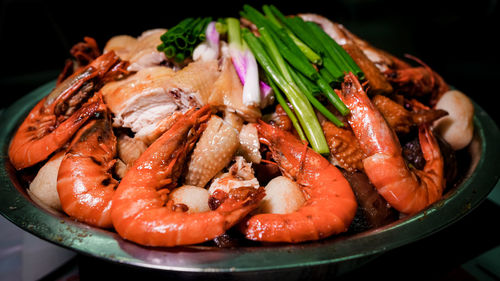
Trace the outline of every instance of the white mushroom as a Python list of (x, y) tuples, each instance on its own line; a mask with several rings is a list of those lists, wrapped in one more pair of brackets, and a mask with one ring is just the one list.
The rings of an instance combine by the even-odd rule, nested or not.
[(435, 106), (436, 109), (442, 109), (448, 112), (448, 115), (436, 121), (434, 125), (435, 132), (451, 145), (454, 150), (459, 150), (467, 146), (472, 140), (474, 128), (473, 123), (474, 107), (470, 99), (466, 95), (459, 91), (455, 90), (451, 90), (443, 94)]
[(173, 201), (175, 205), (176, 204), (185, 204), (188, 208), (187, 212), (190, 213), (204, 212), (210, 210), (208, 203), (209, 198), (209, 194), (206, 189), (195, 186), (188, 185), (184, 185), (180, 187), (173, 190), (169, 195), (169, 199)]
[(47, 207), (50, 209), (60, 211), (62, 210), (60, 201), (59, 196), (57, 190), (57, 180), (59, 167), (64, 156), (64, 153), (58, 153), (51, 158), (43, 167), (41, 167), (34, 179), (30, 184), (28, 189), (28, 193), (32, 199), (43, 207)]
[(306, 200), (300, 188), (297, 183), (288, 178), (283, 176), (279, 176), (270, 181), (265, 188), (266, 195), (265, 195), (259, 208), (259, 211), (263, 213), (269, 213), (284, 214), (293, 212), (299, 209), (303, 205)]

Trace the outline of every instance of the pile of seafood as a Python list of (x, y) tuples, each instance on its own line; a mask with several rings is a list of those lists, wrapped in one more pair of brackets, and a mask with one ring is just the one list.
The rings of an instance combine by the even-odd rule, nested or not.
[[(214, 242), (218, 246), (234, 246), (234, 241), (250, 241), (295, 243), (317, 240), (344, 233), (353, 233), (378, 227), (421, 211), (440, 199), (444, 192), (458, 179), (456, 152), (464, 149), (473, 137), (473, 105), (466, 95), (449, 87), (441, 76), (416, 57), (399, 58), (369, 44), (342, 25), (315, 14), (301, 14), (286, 16), (318, 27), (346, 52), (359, 71), (344, 70), (337, 81), (327, 81), (335, 96), (347, 110), (344, 114), (336, 109), (322, 93), (316, 94), (313, 118), (320, 126), (320, 138), (326, 140), (326, 151), (316, 149), (309, 134), (302, 137), (296, 118), (302, 123), (300, 105), (282, 97), (289, 85), (272, 75), (275, 68), (265, 68), (261, 56), (253, 50), (251, 39), (266, 39), (266, 28), (259, 28), (259, 22), (243, 13), (240, 19), (231, 18), (248, 41), (235, 48), (228, 21), (207, 19), (184, 21), (183, 27), (197, 32), (193, 47), (173, 56), (168, 29), (147, 30), (138, 37), (123, 35), (112, 37), (101, 50), (94, 39), (88, 37), (74, 46), (54, 89), (35, 105), (13, 136), (8, 153), (11, 163), (19, 173), (27, 170), (34, 171), (27, 190), (32, 199), (43, 207), (92, 226), (114, 231), (125, 239), (142, 245), (166, 247)], [(242, 56), (249, 66), (242, 75), (238, 59)], [(311, 77), (320, 72), (320, 63), (309, 63), (316, 70)], [(318, 105), (328, 109), (328, 114), (318, 110)], [(258, 96), (247, 95), (252, 89)]]

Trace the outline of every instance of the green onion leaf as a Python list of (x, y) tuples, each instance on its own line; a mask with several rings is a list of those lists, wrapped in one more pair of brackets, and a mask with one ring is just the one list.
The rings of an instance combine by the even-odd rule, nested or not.
[(336, 80), (334, 76), (325, 68), (321, 68), (319, 71), (320, 74), (325, 81), (329, 84), (333, 83)]
[(343, 116), (345, 116), (349, 114), (349, 110), (347, 107), (338, 96), (328, 83), (328, 82), (321, 77), (317, 80), (317, 84), (321, 89), (323, 91), (323, 95), (325, 95), (328, 99)]
[(310, 92), (305, 84), (300, 78), (298, 74), (294, 71), (290, 69), (290, 72), (296, 83), (302, 92), (313, 106), (328, 119), (337, 126), (342, 127), (344, 126), (343, 122), (342, 122), (335, 116), (318, 100), (313, 96), (312, 92)]
[(354, 61), (343, 48), (322, 29), (316, 24), (312, 22), (306, 22), (315, 37), (319, 39), (324, 47), (325, 51), (327, 52), (329, 56), (339, 62), (341, 69), (345, 72), (352, 72), (358, 77), (363, 75), (361, 70)]

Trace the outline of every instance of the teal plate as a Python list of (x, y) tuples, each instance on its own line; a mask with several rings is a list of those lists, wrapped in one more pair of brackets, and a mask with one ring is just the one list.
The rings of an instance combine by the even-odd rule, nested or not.
[(457, 186), (448, 191), (441, 200), (419, 213), (396, 221), (383, 227), (352, 235), (342, 235), (320, 241), (293, 245), (264, 245), (256, 247), (250, 246), (234, 248), (215, 248), (204, 246), (197, 246), (166, 248), (157, 248), (145, 247), (123, 240), (114, 232), (95, 228), (75, 221), (62, 214), (49, 212), (38, 205), (27, 195), (26, 191), (8, 159), (7, 152), (9, 142), (17, 127), (35, 104), (53, 88), (54, 83), (48, 83), (20, 99), (3, 112), (0, 123), (1, 166), (0, 173), (0, 211), (3, 216), (24, 230), (50, 242), (75, 251), (84, 255), (123, 265), (164, 271), (190, 277), (202, 276), (232, 276), (241, 279), (247, 277), (252, 278), (258, 275), (260, 279), (270, 278), (278, 275), (293, 280), (319, 272), (337, 275), (350, 271), (387, 251), (418, 240), (430, 235), (457, 221), (479, 205), (487, 196), (499, 180), (500, 136), (498, 127), (482, 108), (475, 104), (475, 134), (474, 139), (467, 149), (471, 157), (464, 180)]

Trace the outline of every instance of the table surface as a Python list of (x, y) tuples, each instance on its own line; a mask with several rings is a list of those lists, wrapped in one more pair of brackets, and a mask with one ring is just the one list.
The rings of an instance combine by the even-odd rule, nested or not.
[[(496, 225), (494, 220), (500, 216), (500, 183), (498, 183), (485, 201), (464, 218), (443, 230), (429, 237), (416, 242), (385, 253), (357, 270), (340, 277), (340, 280), (358, 280), (362, 278), (368, 278), (379, 277), (385, 280), (440, 280), (474, 280), (487, 281), (500, 279), (500, 231)], [(157, 273), (139, 271), (120, 267), (82, 256), (40, 239), (24, 231), (0, 216), (0, 275), (0, 280), (38, 280), (42, 278), (46, 280), (92, 280), (98, 277), (112, 278), (151, 275), (156, 278)]]

